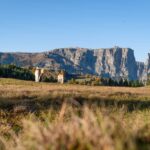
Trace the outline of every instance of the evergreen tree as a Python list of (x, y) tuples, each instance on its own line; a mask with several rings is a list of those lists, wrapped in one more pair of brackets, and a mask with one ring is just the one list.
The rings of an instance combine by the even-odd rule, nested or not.
[(129, 85), (127, 78), (124, 82), (124, 86), (126, 87), (130, 86)]
[(124, 84), (122, 77), (119, 82), (119, 86), (123, 86)]
[(16, 65), (0, 65), (0, 77), (9, 78), (13, 78), (25, 80), (34, 80), (34, 74), (28, 69), (23, 68), (15, 66)]

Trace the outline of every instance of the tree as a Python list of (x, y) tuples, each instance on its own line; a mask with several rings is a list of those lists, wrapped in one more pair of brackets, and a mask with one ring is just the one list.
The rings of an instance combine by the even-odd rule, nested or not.
[(122, 78), (119, 80), (119, 86), (124, 86), (124, 82)]
[(0, 77), (11, 78), (13, 78), (25, 80), (34, 80), (34, 74), (28, 69), (23, 68), (15, 66), (16, 65), (0, 65)]
[(124, 86), (127, 87), (129, 86), (129, 83), (127, 79), (124, 81)]

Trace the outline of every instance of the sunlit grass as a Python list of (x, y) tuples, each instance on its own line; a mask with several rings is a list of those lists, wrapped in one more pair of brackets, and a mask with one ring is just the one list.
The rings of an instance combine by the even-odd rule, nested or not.
[(65, 85), (46, 83), (37, 83), (29, 81), (25, 81), (10, 79), (0, 79), (0, 149), (26, 149), (70, 149), (68, 150), (77, 149), (85, 149), (90, 150), (94, 149), (111, 150), (120, 150), (149, 149), (150, 147), (150, 87), (133, 88), (88, 86), (75, 85), (63, 84)]

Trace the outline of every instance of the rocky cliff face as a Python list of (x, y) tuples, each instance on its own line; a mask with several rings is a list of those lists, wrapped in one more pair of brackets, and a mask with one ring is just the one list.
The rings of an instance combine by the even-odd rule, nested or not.
[(148, 58), (146, 63), (147, 69), (148, 74), (150, 74), (150, 53), (148, 53)]
[(134, 51), (133, 50), (128, 48), (124, 48), (114, 47), (115, 48), (105, 49), (90, 49), (76, 48), (72, 48), (56, 49), (48, 52), (40, 53), (0, 53), (0, 63), (3, 64), (15, 64), (19, 66), (33, 66), (46, 67), (53, 70), (58, 70), (62, 69), (68, 71), (66, 72), (73, 73), (92, 74), (99, 75), (105, 77), (109, 77), (117, 79), (120, 78), (126, 78), (130, 80), (134, 80), (146, 78), (144, 77), (148, 69), (150, 72), (150, 54), (147, 64), (136, 62), (134, 55)]
[(148, 58), (146, 62), (145, 63), (143, 62), (137, 62), (138, 71), (138, 75), (137, 73), (138, 76), (138, 79), (142, 81), (146, 82), (147, 79), (149, 74), (150, 74), (150, 54), (148, 54)]
[(138, 69), (137, 73), (138, 79), (142, 81), (146, 81), (147, 79), (147, 65), (143, 62), (137, 62), (137, 69), (138, 67), (137, 71)]
[(56, 63), (59, 64), (61, 69), (64, 69), (69, 72), (80, 72), (84, 74), (92, 74), (101, 75), (105, 77), (117, 78), (121, 77), (130, 79), (131, 80), (136, 80), (137, 78), (137, 65), (135, 59), (133, 50), (129, 49), (125, 49), (116, 47), (115, 48), (107, 49), (94, 49), (96, 50), (90, 49), (57, 49), (51, 52), (47, 53), (47, 56), (51, 59), (55, 60)]

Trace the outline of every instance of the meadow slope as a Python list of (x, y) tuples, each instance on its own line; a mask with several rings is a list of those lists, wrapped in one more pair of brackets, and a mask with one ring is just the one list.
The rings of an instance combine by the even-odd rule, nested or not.
[(150, 147), (150, 87), (131, 88), (119, 87), (88, 86), (63, 84), (65, 85), (46, 83), (36, 83), (29, 81), (25, 81), (10, 79), (0, 79), (0, 149), (26, 149), (67, 149), (71, 150), (73, 149), (90, 150), (94, 149), (111, 150), (134, 150), (149, 149)]

